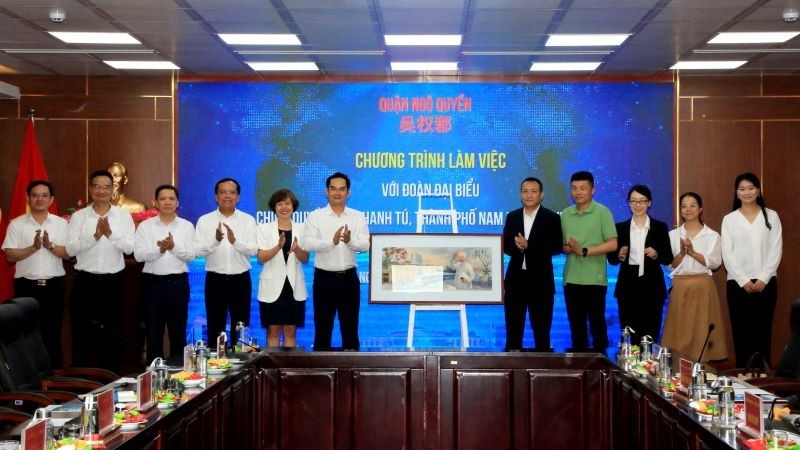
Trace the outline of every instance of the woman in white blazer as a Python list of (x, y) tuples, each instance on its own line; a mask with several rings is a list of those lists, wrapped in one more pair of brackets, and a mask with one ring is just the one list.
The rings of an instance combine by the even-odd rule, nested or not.
[(261, 326), (267, 329), (267, 346), (272, 347), (279, 347), (281, 333), (283, 333), (283, 347), (296, 347), (296, 328), (304, 326), (307, 291), (302, 264), (308, 261), (310, 254), (302, 249), (303, 225), (292, 221), (292, 214), (299, 207), (299, 202), (294, 194), (288, 189), (280, 189), (270, 197), (269, 206), (276, 215), (277, 220), (259, 226), (257, 234), (258, 260), (263, 265), (259, 280), (258, 297), (260, 309)]
[(722, 255), (727, 274), (727, 296), (730, 313), (737, 367), (744, 367), (753, 354), (757, 352), (770, 364), (772, 322), (777, 300), (777, 271), (782, 255), (782, 231), (781, 222), (776, 212), (766, 207), (758, 177), (752, 173), (743, 173), (736, 178), (733, 211), (723, 218), (721, 230)]

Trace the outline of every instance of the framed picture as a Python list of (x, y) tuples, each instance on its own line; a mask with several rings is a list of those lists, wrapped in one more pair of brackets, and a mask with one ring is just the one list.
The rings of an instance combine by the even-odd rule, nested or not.
[(502, 234), (372, 234), (370, 252), (370, 286), (369, 303), (454, 303), (477, 304), (502, 304), (503, 265)]

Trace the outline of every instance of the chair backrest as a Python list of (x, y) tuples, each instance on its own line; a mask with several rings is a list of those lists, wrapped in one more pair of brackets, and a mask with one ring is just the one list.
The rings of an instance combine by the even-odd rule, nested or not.
[(0, 323), (2, 327), (0, 331), (0, 358), (2, 362), (0, 366), (0, 373), (4, 372), (11, 384), (11, 390), (20, 391), (36, 390), (41, 389), (41, 379), (33, 365), (21, 340), (22, 331), (23, 313), (19, 306), (10, 302), (0, 303)]
[(53, 370), (48, 353), (47, 348), (42, 338), (39, 327), (40, 319), (40, 307), (38, 301), (31, 297), (19, 297), (12, 300), (11, 303), (16, 304), (21, 310), (23, 314), (21, 325), (21, 332), (20, 341), (26, 350), (28, 356), (39, 375), (40, 379), (53, 374)]

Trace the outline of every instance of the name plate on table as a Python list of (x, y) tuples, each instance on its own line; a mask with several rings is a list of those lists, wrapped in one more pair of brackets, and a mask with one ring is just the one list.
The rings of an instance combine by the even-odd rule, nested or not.
[(742, 431), (754, 437), (758, 437), (762, 436), (764, 431), (763, 408), (763, 398), (760, 396), (750, 392), (744, 392), (744, 409), (745, 419)]
[(110, 431), (114, 426), (114, 392), (112, 388), (96, 395), (98, 412), (98, 428), (101, 435)]
[(683, 392), (688, 392), (688, 388), (692, 383), (692, 369), (694, 364), (692, 361), (682, 358), (679, 361), (679, 375), (681, 386), (678, 388)]
[(47, 420), (39, 420), (26, 428), (22, 434), (22, 441), (21, 448), (24, 450), (46, 450), (47, 424), (48, 426)]
[(152, 371), (147, 371), (137, 377), (138, 390), (137, 409), (141, 411), (144, 411), (152, 407), (154, 403), (153, 401), (152, 382), (153, 375)]

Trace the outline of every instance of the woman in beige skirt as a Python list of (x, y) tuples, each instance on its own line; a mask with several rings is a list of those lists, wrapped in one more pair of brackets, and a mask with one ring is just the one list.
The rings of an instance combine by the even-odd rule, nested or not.
[(712, 271), (718, 268), (722, 263), (720, 235), (702, 222), (702, 199), (697, 193), (689, 192), (680, 195), (680, 211), (683, 224), (669, 233), (672, 251), (675, 256), (670, 266), (672, 270), (669, 276), (673, 279), (669, 305), (661, 345), (680, 353), (689, 359), (699, 358), (710, 324), (715, 324), (702, 358), (702, 362), (726, 359), (729, 355), (725, 338), (727, 325), (721, 313), (718, 291), (711, 277)]

